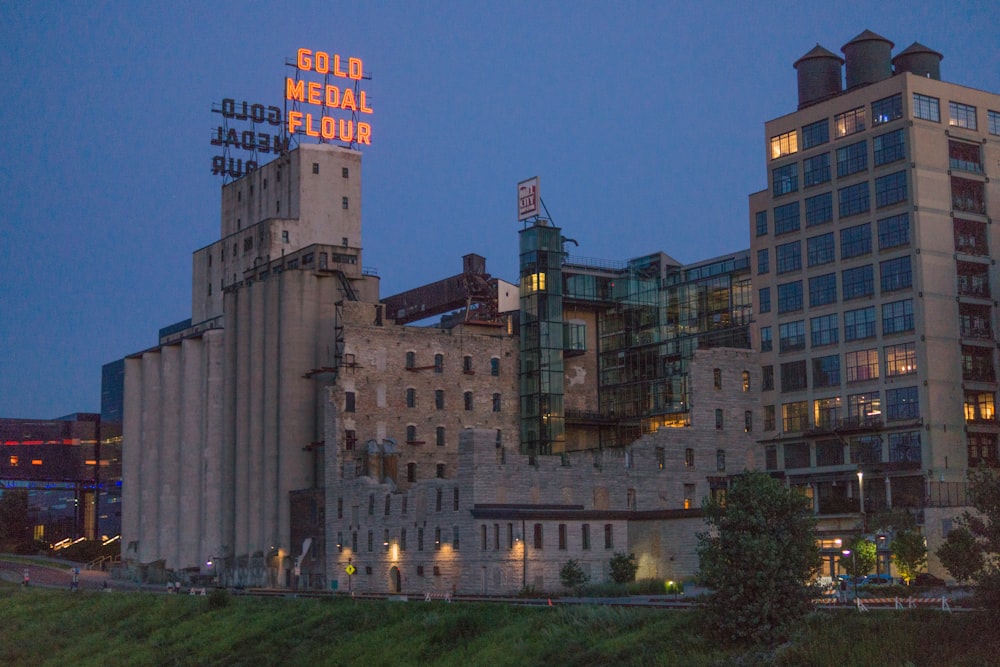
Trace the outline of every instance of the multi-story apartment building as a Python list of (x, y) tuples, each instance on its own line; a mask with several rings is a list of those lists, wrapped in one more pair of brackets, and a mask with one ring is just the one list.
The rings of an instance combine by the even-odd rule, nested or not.
[[(1000, 246), (1000, 232), (990, 223), (1000, 215), (1000, 187), (994, 171), (1000, 163), (1000, 96), (940, 80), (941, 54), (915, 43), (892, 58), (892, 42), (867, 30), (843, 46), (844, 59), (818, 46), (797, 61), (799, 109), (764, 124), (768, 188), (749, 197), (756, 325), (754, 342), (760, 352), (765, 466), (810, 493), (832, 561), (836, 540), (881, 528), (875, 516), (886, 509), (906, 509), (915, 516), (934, 550), (962, 503), (967, 470), (980, 465), (997, 466), (996, 371), (996, 300), (1000, 284), (991, 254)], [(842, 84), (842, 66), (846, 64), (846, 89)]]

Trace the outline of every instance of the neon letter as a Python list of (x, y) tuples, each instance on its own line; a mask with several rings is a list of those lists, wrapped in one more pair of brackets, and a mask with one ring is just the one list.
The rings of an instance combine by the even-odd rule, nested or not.
[(317, 82), (311, 82), (307, 84), (308, 96), (308, 103), (316, 105), (322, 104), (321, 89), (321, 85)]
[(271, 125), (280, 126), (281, 124), (281, 109), (275, 106), (268, 106), (268, 115), (267, 120)]
[(235, 114), (234, 110), (235, 104), (235, 100), (230, 98), (225, 98), (222, 102), (222, 115), (227, 118), (232, 118)]
[[(349, 142), (354, 142), (354, 126), (353, 121), (340, 119), (339, 124), (340, 137), (342, 141)], [(346, 123), (346, 132), (345, 129), (345, 121)]]
[(355, 102), (353, 91), (349, 88), (345, 88), (342, 95), (340, 108), (347, 110), (357, 111), (357, 106)]
[(321, 135), (313, 128), (313, 121), (311, 112), (305, 115), (305, 132), (307, 136), (317, 137)]
[(326, 52), (318, 51), (315, 54), (315, 71), (322, 74), (326, 74), (329, 70), (329, 57)]
[(305, 81), (303, 80), (294, 81), (290, 78), (286, 78), (286, 99), (304, 102), (304, 87)]
[(357, 129), (357, 142), (360, 144), (370, 145), (371, 127), (369, 123), (359, 122)]
[(335, 119), (331, 117), (325, 116), (321, 119), (321, 134), (324, 139), (332, 139), (336, 138), (336, 132)]
[(311, 51), (307, 49), (299, 49), (297, 53), (297, 69), (309, 71), (312, 67), (312, 61), (310, 57)]
[(349, 58), (349, 78), (356, 80), (360, 80), (362, 77), (362, 61), (358, 58)]
[(265, 117), (264, 112), (264, 108), (262, 104), (253, 104), (251, 107), (251, 117), (254, 123), (263, 123)]
[(302, 125), (302, 112), (296, 111), (290, 111), (288, 114), (288, 131), (290, 135), (294, 135), (298, 126)]
[(340, 56), (335, 54), (334, 57), (334, 72), (333, 70), (334, 75), (342, 78), (346, 78), (346, 74), (340, 69)]
[(360, 93), (360, 111), (364, 113), (372, 113), (372, 109), (367, 106), (366, 97), (366, 91), (362, 90)]

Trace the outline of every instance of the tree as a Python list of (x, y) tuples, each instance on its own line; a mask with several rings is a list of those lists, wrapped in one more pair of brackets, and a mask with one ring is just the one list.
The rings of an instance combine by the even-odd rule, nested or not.
[(634, 581), (638, 567), (634, 553), (630, 554), (626, 554), (622, 552), (615, 552), (610, 560), (609, 564), (611, 577), (614, 582), (622, 584)]
[(815, 537), (815, 521), (809, 499), (797, 490), (788, 488), (765, 473), (748, 472), (733, 481), (724, 499), (711, 498), (702, 505), (709, 531), (698, 534), (700, 566), (699, 582), (713, 590), (705, 609), (709, 622), (705, 625), (719, 640), (740, 644), (774, 644), (785, 640), (796, 622), (812, 610), (813, 589), (808, 583), (818, 570), (821, 561)]
[(13, 551), (19, 551), (31, 542), (31, 520), (27, 489), (5, 489), (0, 494), (0, 543), (7, 544)]
[(590, 577), (584, 573), (582, 568), (575, 559), (570, 559), (560, 570), (560, 580), (564, 587), (572, 590), (577, 591), (585, 585), (589, 581)]
[(875, 567), (877, 559), (877, 547), (875, 543), (868, 540), (861, 536), (857, 536), (846, 548), (851, 551), (850, 555), (842, 555), (839, 560), (840, 567), (852, 578), (860, 577), (870, 573)]
[[(985, 470), (970, 473), (968, 484), (968, 503), (976, 512), (965, 512), (957, 521), (959, 529), (950, 532), (946, 542), (935, 552), (950, 572), (958, 580), (960, 574), (977, 584), (976, 601), (984, 608), (1000, 615), (1000, 476)], [(977, 561), (977, 551), (982, 560)], [(962, 534), (963, 529), (968, 535)]]
[(957, 527), (948, 532), (945, 542), (937, 549), (936, 554), (942, 564), (955, 579), (960, 582), (970, 582), (984, 566), (984, 556), (982, 548), (974, 535), (965, 527)]
[(896, 533), (891, 544), (892, 558), (898, 570), (908, 585), (917, 573), (925, 568), (927, 563), (927, 550), (925, 538), (917, 532), (909, 530), (903, 530)]

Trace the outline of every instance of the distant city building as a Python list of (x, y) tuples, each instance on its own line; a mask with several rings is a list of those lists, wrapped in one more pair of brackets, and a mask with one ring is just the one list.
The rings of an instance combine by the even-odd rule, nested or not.
[(9, 489), (27, 489), (35, 540), (53, 544), (65, 539), (84, 537), (90, 539), (112, 538), (119, 534), (121, 519), (121, 452), (118, 424), (103, 422), (99, 414), (78, 413), (51, 420), (0, 418), (0, 444), (2, 448), (0, 459), (0, 494)]
[[(996, 401), (996, 299), (1000, 285), (993, 259), (1000, 235), (990, 221), (1000, 217), (1000, 185), (990, 170), (1000, 163), (1000, 96), (940, 80), (940, 53), (916, 43), (891, 58), (892, 42), (867, 30), (843, 46), (844, 59), (817, 45), (796, 63), (799, 83), (799, 109), (764, 124), (769, 188), (750, 196), (751, 253), (754, 258), (754, 340), (761, 362), (765, 468), (812, 496), (832, 575), (840, 540), (877, 531), (877, 514), (889, 509), (905, 509), (914, 515), (934, 552), (965, 503), (965, 479), (970, 468), (998, 465)], [(846, 91), (842, 86), (841, 67), (846, 63)], [(881, 567), (888, 568), (888, 552), (883, 550)]]

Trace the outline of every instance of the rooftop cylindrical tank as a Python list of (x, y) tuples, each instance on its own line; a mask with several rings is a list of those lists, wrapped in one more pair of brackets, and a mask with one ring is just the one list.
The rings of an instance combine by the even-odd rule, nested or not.
[(842, 47), (846, 62), (846, 86), (847, 90), (886, 79), (890, 78), (892, 74), (891, 53), (893, 43), (887, 39), (869, 30), (865, 30)]
[(842, 67), (844, 60), (835, 54), (817, 44), (813, 49), (796, 61), (793, 66), (797, 69), (799, 109), (834, 96), (842, 92)]
[(943, 55), (917, 42), (915, 42), (893, 58), (892, 63), (896, 73), (909, 72), (919, 76), (940, 80), (940, 65)]

